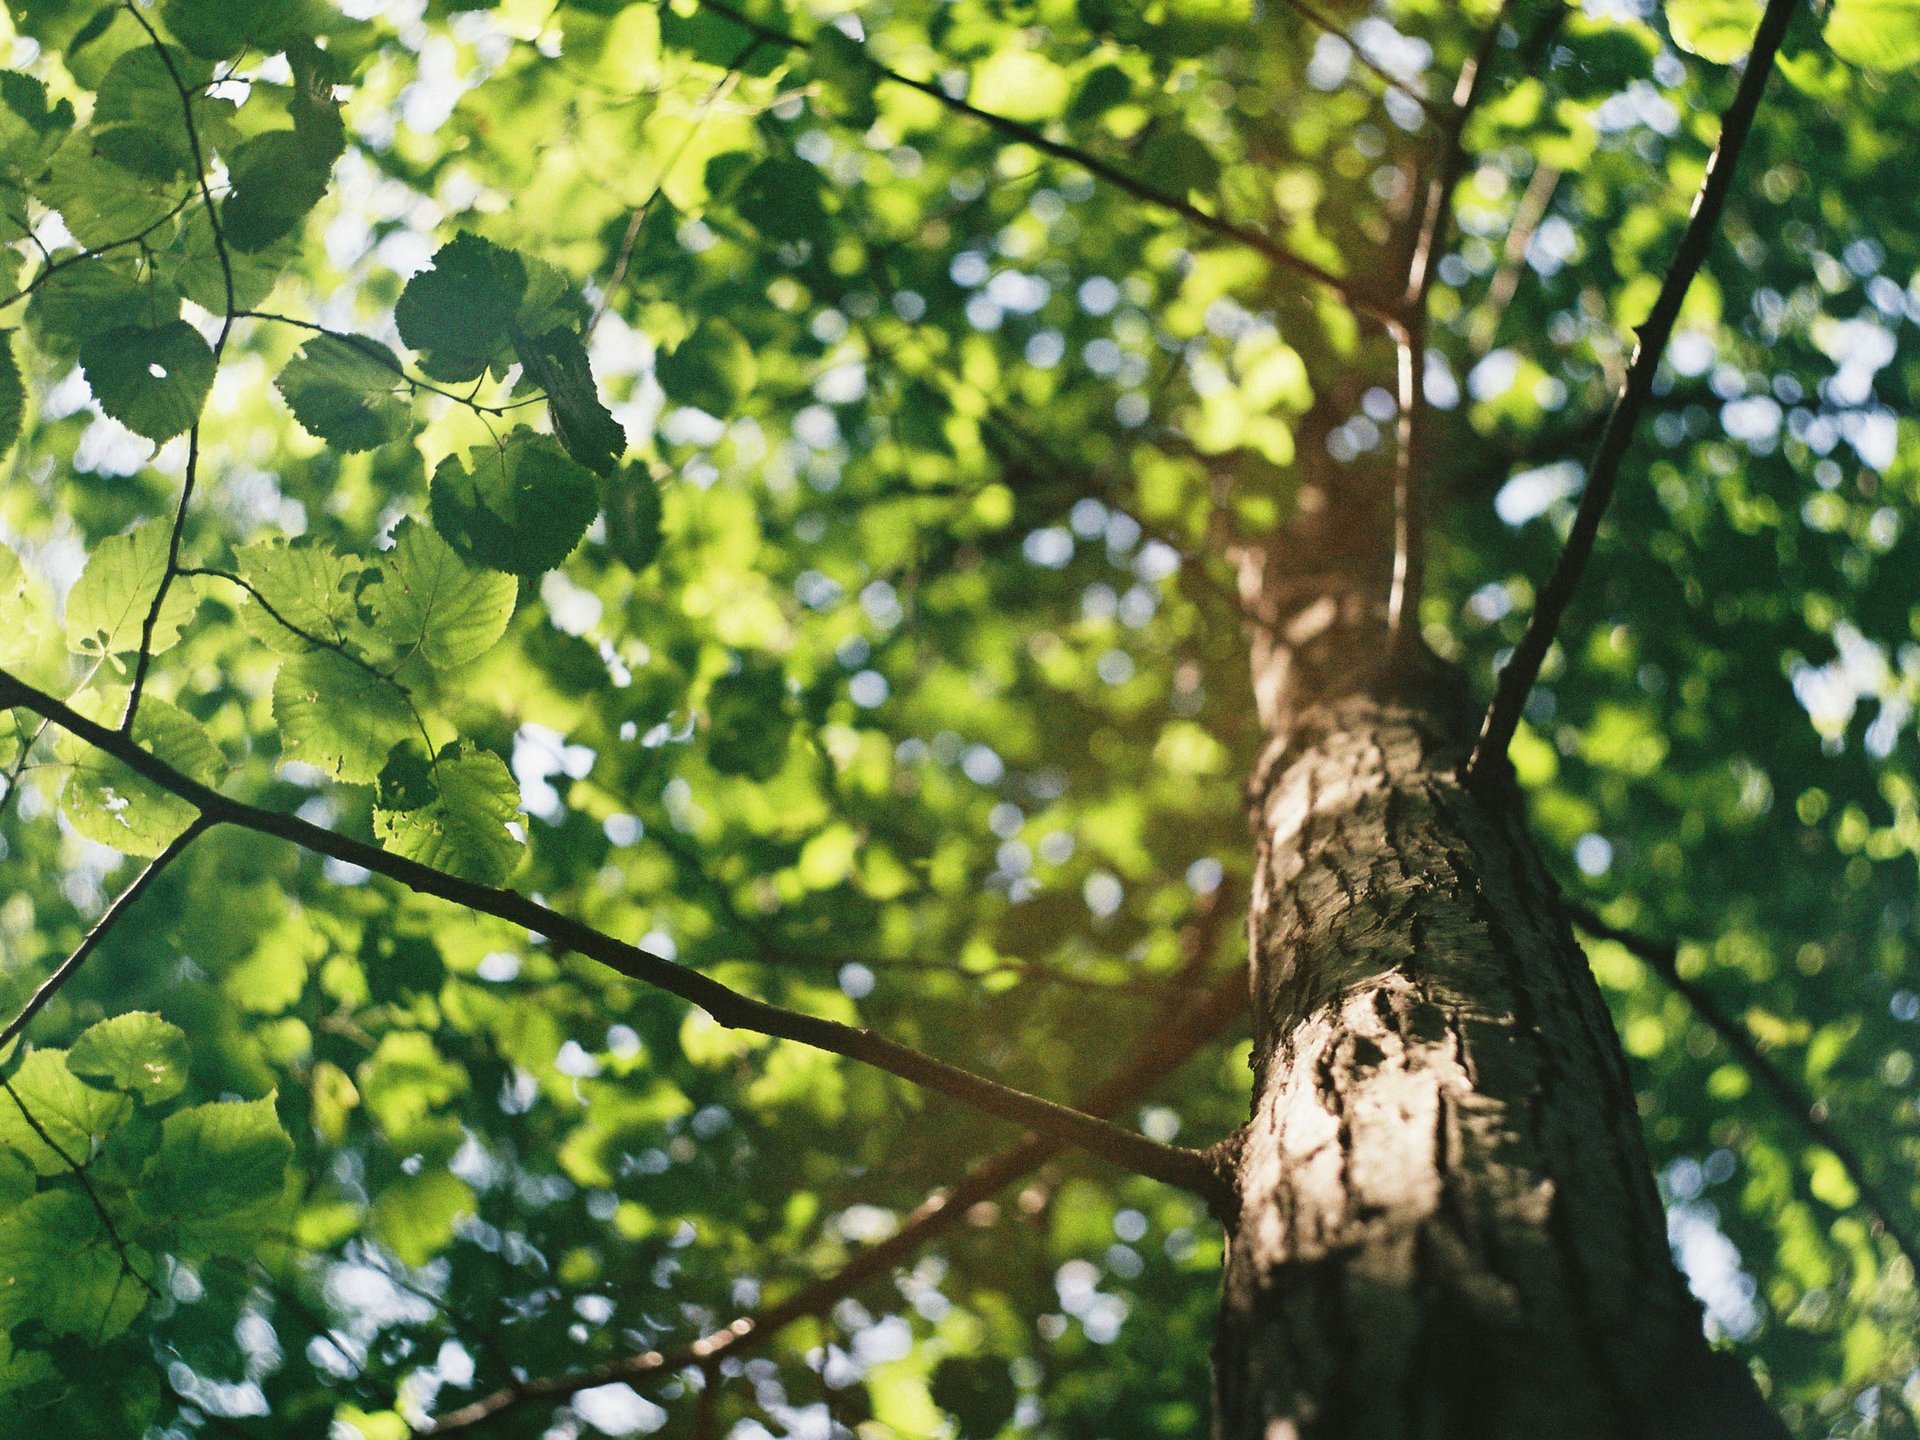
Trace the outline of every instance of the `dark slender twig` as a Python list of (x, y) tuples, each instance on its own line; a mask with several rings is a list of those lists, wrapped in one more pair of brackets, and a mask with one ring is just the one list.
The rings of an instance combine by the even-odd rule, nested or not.
[(384, 346), (366, 337), (296, 317), (268, 311), (240, 310), (235, 317), (280, 324), (328, 337), (351, 347), (391, 372), (409, 387), (442, 396), (478, 414), (499, 416), (536, 404), (545, 403), (549, 398), (543, 391), (499, 406), (479, 404), (471, 398), (407, 371)]
[(1448, 123), (1448, 116), (1422, 93), (1375, 61), (1331, 18), (1303, 0), (1282, 0), (1286, 5), (1323, 32), (1347, 45), (1357, 63), (1382, 81), (1388, 87), (1414, 102), (1434, 123), (1442, 125)]
[(0, 1051), (17, 1038), (32, 1019), (74, 975), (161, 872), (180, 856), (205, 828), (203, 821), (196, 820), (155, 857), (97, 919), (74, 950), (35, 991), (15, 1018), (0, 1030)]
[(1746, 1026), (1723, 1012), (1705, 987), (1680, 974), (1675, 944), (1655, 941), (1613, 925), (1588, 907), (1571, 902), (1567, 908), (1576, 925), (1590, 934), (1621, 945), (1653, 970), (1726, 1045), (1748, 1072), (1807, 1134), (1838, 1160), (1866, 1208), (1873, 1213), (1915, 1270), (1920, 1273), (1920, 1236), (1902, 1226), (1887, 1197), (1869, 1177), (1861, 1156), (1822, 1115), (1820, 1108), (1763, 1050)]
[[(712, 1366), (724, 1356), (740, 1355), (761, 1347), (789, 1323), (827, 1312), (836, 1302), (911, 1258), (935, 1238), (960, 1224), (970, 1210), (1059, 1154), (1063, 1143), (1051, 1137), (1032, 1135), (975, 1164), (961, 1180), (921, 1201), (892, 1235), (858, 1252), (840, 1269), (776, 1303), (670, 1351), (650, 1350), (568, 1375), (525, 1381), (500, 1389), (429, 1423), (424, 1432), (438, 1434), (469, 1428), (509, 1410), (540, 1401), (557, 1403), (593, 1386), (673, 1374), (689, 1366)], [(1141, 1098), (1229, 1024), (1246, 1006), (1247, 971), (1243, 967), (1228, 973), (1200, 992), (1193, 1003), (1152, 1034), (1136, 1062), (1083, 1096), (1081, 1105), (1092, 1113), (1110, 1114)], [(1204, 960), (1213, 947), (1204, 939), (1191, 950)], [(1226, 907), (1215, 907), (1202, 921), (1210, 928)]]
[(1553, 572), (1543, 589), (1522, 639), (1502, 672), (1468, 768), (1471, 775), (1502, 766), (1527, 698), (1590, 555), (1621, 466), (1689, 286), (1710, 251), (1741, 152), (1756, 115), (1779, 45), (1801, 0), (1768, 0), (1740, 85), (1724, 117), (1720, 139), (1709, 162), (1687, 226), (1651, 312), (1638, 331), (1638, 341), (1622, 390), (1600, 439), (1573, 525)]
[[(150, 38), (179, 96), (186, 135), (223, 280), (225, 306), (217, 336), (212, 346), (213, 366), (216, 375), (233, 326), (237, 309), (232, 261), (207, 174), (207, 163), (194, 112), (194, 93), (181, 76), (172, 54), (136, 5), (129, 0), (124, 7)], [(197, 417), (188, 432), (188, 449), (179, 501), (170, 533), (167, 563), (143, 622), (129, 694), (120, 726), (122, 733), (131, 734), (151, 664), (153, 636), (172, 584), (179, 574), (179, 559), (187, 517), (197, 478), (201, 446), (201, 428)]]
[(1441, 126), (1437, 162), (1429, 182), (1422, 219), (1409, 258), (1400, 321), (1390, 329), (1397, 349), (1398, 408), (1394, 485), (1394, 562), (1388, 608), (1388, 630), (1393, 644), (1405, 645), (1419, 638), (1418, 611), (1424, 588), (1425, 536), (1423, 469), (1427, 422), (1424, 371), (1429, 318), (1429, 300), (1440, 250), (1444, 247), (1455, 192), (1471, 158), (1463, 142), (1466, 128), (1485, 91), (1494, 51), (1514, 1), (1506, 0), (1482, 35), (1474, 54), (1460, 67), (1452, 98), (1452, 111)]
[(584, 955), (633, 980), (669, 992), (704, 1009), (721, 1025), (790, 1040), (865, 1063), (1015, 1124), (1082, 1147), (1121, 1167), (1223, 1203), (1228, 1199), (1208, 1158), (1199, 1152), (1158, 1142), (1070, 1107), (1004, 1085), (861, 1028), (773, 1005), (735, 990), (709, 976), (622, 941), (512, 890), (478, 884), (287, 814), (265, 810), (233, 799), (177, 770), (124, 734), (90, 721), (54, 697), (0, 669), (0, 706), (31, 709), (201, 811), (208, 824), (226, 824), (280, 839), (383, 876), (416, 891), (513, 923)]
[[(1394, 313), (1361, 293), (1352, 281), (1338, 275), (1263, 232), (1201, 209), (1186, 198), (1157, 189), (1117, 166), (1075, 146), (1052, 139), (1038, 128), (984, 109), (950, 95), (936, 83), (904, 75), (868, 59), (878, 79), (921, 92), (947, 108), (1054, 159), (1068, 162), (1140, 201), (1165, 210), (1213, 234), (1251, 249), (1272, 263), (1324, 287), (1355, 312), (1384, 326), (1393, 323)], [(700, 7), (722, 16), (751, 35), (789, 50), (808, 51), (810, 43), (785, 31), (763, 24), (722, 0), (696, 0)]]

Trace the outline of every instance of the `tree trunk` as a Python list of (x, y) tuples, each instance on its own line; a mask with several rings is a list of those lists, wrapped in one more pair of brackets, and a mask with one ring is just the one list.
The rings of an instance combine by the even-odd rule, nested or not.
[(1601, 997), (1528, 835), (1518, 793), (1507, 779), (1467, 786), (1460, 775), (1472, 735), (1453, 680), (1430, 657), (1388, 666), (1372, 576), (1337, 563), (1337, 534), (1323, 528), (1319, 573), (1276, 584), (1269, 555), (1244, 572), (1255, 632), (1255, 691), (1273, 748), (1248, 793), (1258, 859), (1251, 910), (1255, 1078), (1252, 1116), (1233, 1162), (1237, 1196), (1215, 1352), (1216, 1434), (1224, 1440), (1453, 1440), (1784, 1436), (1738, 1361), (1709, 1351), (1696, 1305), (1671, 1259), (1623, 1055)]

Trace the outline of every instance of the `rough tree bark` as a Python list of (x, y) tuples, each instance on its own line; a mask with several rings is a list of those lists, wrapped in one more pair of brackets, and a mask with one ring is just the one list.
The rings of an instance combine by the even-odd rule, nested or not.
[(1511, 779), (1466, 783), (1462, 773), (1475, 731), (1456, 678), (1419, 646), (1389, 646), (1378, 499), (1342, 497), (1325, 486), (1307, 490), (1300, 518), (1274, 549), (1243, 559), (1256, 699), (1271, 746), (1248, 792), (1258, 862), (1250, 921), (1255, 1039), (1253, 1115), (1230, 1160), (1236, 1196), (1215, 1355), (1216, 1433), (1225, 1440), (1690, 1438), (1784, 1436), (1739, 1362), (1706, 1346), (1699, 1308), (1672, 1262), (1624, 1059), (1601, 997), (1529, 836)]

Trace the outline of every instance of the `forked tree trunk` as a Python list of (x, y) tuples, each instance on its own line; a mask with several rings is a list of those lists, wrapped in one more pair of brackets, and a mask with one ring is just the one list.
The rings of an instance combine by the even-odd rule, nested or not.
[(1258, 862), (1251, 910), (1255, 1078), (1252, 1116), (1234, 1163), (1237, 1195), (1216, 1347), (1216, 1433), (1223, 1440), (1620, 1440), (1784, 1436), (1739, 1363), (1705, 1345), (1699, 1309), (1672, 1262), (1625, 1063), (1606, 1009), (1527, 833), (1517, 792), (1504, 780), (1468, 788), (1460, 776), (1472, 732), (1438, 663), (1388, 666), (1372, 576), (1338, 564), (1339, 521), (1287, 549), (1320, 563), (1281, 586), (1259, 561), (1246, 571), (1249, 608), (1265, 619), (1255, 636), (1255, 689), (1274, 748), (1249, 793)]

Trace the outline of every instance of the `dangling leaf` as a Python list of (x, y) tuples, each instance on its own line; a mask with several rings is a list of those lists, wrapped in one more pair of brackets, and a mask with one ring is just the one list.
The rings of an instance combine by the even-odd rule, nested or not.
[(610, 475), (627, 446), (627, 435), (601, 402), (593, 380), (582, 338), (566, 327), (555, 328), (535, 338), (515, 324), (511, 331), (516, 352), (527, 375), (548, 397), (555, 435), (571, 457), (600, 476)]
[(396, 528), (394, 549), (379, 557), (362, 597), (377, 626), (401, 656), (416, 652), (439, 669), (464, 664), (484, 655), (500, 639), (513, 612), (519, 586), (510, 575), (494, 570), (477, 570), (465, 563), (437, 533), (417, 521), (405, 520)]
[(124, 326), (92, 336), (81, 346), (80, 363), (95, 397), (105, 412), (135, 432), (159, 444), (187, 430), (197, 421), (213, 379), (216, 363), (212, 349), (191, 324), (178, 319), (155, 328)]
[(1674, 40), (1681, 48), (1715, 64), (1729, 64), (1749, 53), (1763, 10), (1762, 0), (1667, 0), (1665, 11)]
[(368, 783), (378, 775), (391, 747), (414, 732), (413, 713), (399, 686), (336, 651), (322, 648), (284, 662), (273, 687), (273, 711), (286, 759), (309, 763), (335, 779), (351, 783)]
[(658, 554), (662, 543), (662, 501), (658, 483), (643, 465), (630, 465), (609, 485), (606, 504), (608, 543), (613, 552), (630, 570), (639, 571), (651, 564)]
[(229, 247), (244, 253), (261, 251), (289, 234), (323, 200), (329, 186), (332, 158), (315, 152), (298, 133), (275, 129), (241, 145), (229, 162), (231, 192), (220, 209), (223, 233)]
[(161, 14), (170, 32), (193, 53), (209, 60), (224, 60), (250, 49), (270, 54), (283, 49), (297, 34), (303, 11), (299, 0), (165, 0)]
[(527, 288), (527, 270), (520, 257), (474, 234), (462, 233), (436, 252), (431, 267), (410, 279), (395, 308), (395, 319), (403, 342), (420, 354), (422, 368), (431, 378), (456, 384), (478, 379), (510, 341), (509, 330)]
[(1920, 64), (1920, 0), (1832, 0), (1824, 31), (1825, 38), (1835, 54), (1852, 64), (1879, 71), (1906, 70)]
[(717, 417), (727, 417), (757, 381), (758, 366), (752, 350), (740, 332), (725, 320), (707, 320), (672, 351), (655, 354), (654, 375), (667, 397), (676, 403), (691, 406)]
[[(146, 621), (166, 573), (171, 533), (165, 522), (147, 520), (125, 535), (107, 537), (94, 548), (85, 569), (67, 599), (66, 626), (68, 645), (74, 652), (91, 657), (116, 656), (139, 648)], [(150, 652), (159, 653), (172, 646), (199, 606), (190, 588), (177, 582), (169, 586), (150, 635)]]
[(297, 420), (308, 433), (345, 453), (369, 450), (404, 437), (412, 427), (411, 395), (399, 362), (385, 346), (362, 337), (344, 338), (324, 334), (308, 341), (281, 372), (275, 385)]
[(553, 441), (520, 429), (499, 446), (474, 447), (465, 458), (449, 455), (436, 469), (432, 480), (431, 507), (434, 526), (460, 554), (478, 565), (521, 575), (537, 574), (560, 565), (576, 546), (598, 510), (598, 490), (592, 475), (572, 460)]
[(78, 1077), (101, 1080), (150, 1104), (174, 1098), (187, 1084), (188, 1042), (184, 1031), (151, 1012), (130, 1012), (108, 1018), (88, 1028), (76, 1040), (67, 1057), (67, 1066)]
[(503, 884), (518, 862), (522, 843), (505, 828), (518, 819), (518, 786), (504, 762), (493, 753), (462, 745), (457, 752), (442, 755), (429, 769), (434, 798), (414, 809), (375, 811), (375, 829), (385, 848), (432, 867), (485, 885)]

